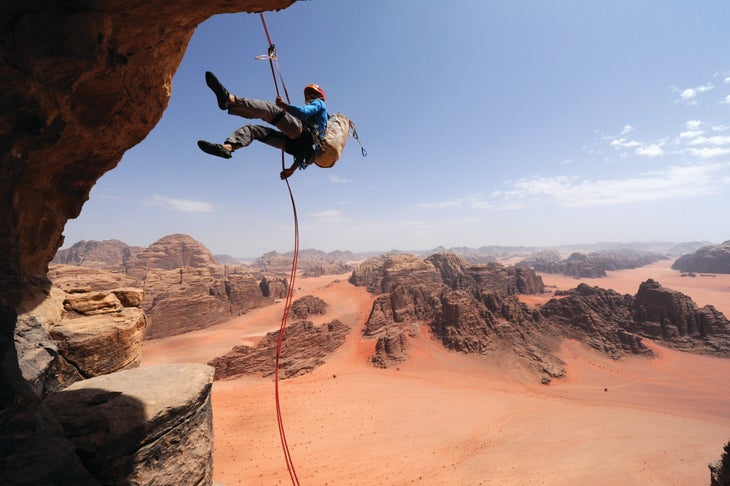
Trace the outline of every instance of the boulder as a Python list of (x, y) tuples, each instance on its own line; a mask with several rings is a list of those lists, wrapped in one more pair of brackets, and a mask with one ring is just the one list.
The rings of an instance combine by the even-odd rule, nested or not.
[(108, 292), (85, 292), (81, 293), (68, 294), (64, 302), (64, 310), (74, 312), (84, 315), (89, 316), (119, 312), (124, 307), (115, 294)]
[(51, 328), (50, 335), (58, 347), (58, 351), (68, 362), (73, 363), (81, 375), (85, 377), (97, 376), (139, 366), (141, 361), (142, 341), (146, 325), (146, 317), (142, 309), (131, 307), (112, 314), (91, 315), (72, 319), (64, 319)]
[(198, 485), (211, 484), (213, 441), (211, 394), (213, 369), (205, 365), (191, 364), (151, 366), (124, 371), (80, 381), (47, 398), (44, 403), (55, 415), (63, 430), (63, 435), (71, 441), (85, 468), (102, 484), (123, 484)]
[(310, 295), (306, 295), (298, 299), (291, 304), (290, 314), (293, 319), (305, 319), (313, 314), (325, 314), (327, 305), (326, 302), (318, 297)]

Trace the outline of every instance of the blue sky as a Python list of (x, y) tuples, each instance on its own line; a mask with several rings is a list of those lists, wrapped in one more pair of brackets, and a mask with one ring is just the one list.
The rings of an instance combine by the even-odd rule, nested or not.
[[(424, 250), (439, 246), (525, 245), (538, 246), (596, 242), (730, 240), (730, 64), (730, 2), (719, 0), (510, 1), (310, 0), (265, 15), (292, 103), (302, 103), (301, 87), (314, 81), (326, 90), (329, 111), (346, 113), (355, 123), (369, 156), (362, 158), (357, 143), (351, 138), (340, 161), (332, 169), (308, 168), (290, 178), (299, 214), (301, 247), (324, 250)], [(249, 258), (274, 249), (282, 253), (293, 249), (293, 220), (286, 184), (279, 180), (280, 152), (256, 143), (226, 160), (205, 155), (195, 146), (198, 139), (220, 141), (246, 121), (219, 110), (204, 81), (204, 72), (211, 69), (231, 91), (242, 96), (274, 100), (275, 92), (268, 62), (254, 59), (269, 47), (258, 14), (216, 15), (198, 27), (173, 81), (172, 97), (161, 121), (142, 143), (127, 152), (117, 168), (100, 179), (78, 218), (66, 224), (64, 248), (80, 240), (118, 239), (132, 245), (147, 246), (168, 233), (188, 233), (214, 252)]]

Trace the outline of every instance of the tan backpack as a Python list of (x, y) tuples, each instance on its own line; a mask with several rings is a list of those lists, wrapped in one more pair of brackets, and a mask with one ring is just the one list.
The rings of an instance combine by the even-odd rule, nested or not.
[[(314, 156), (312, 162), (318, 166), (324, 168), (332, 168), (341, 155), (351, 131), (354, 137), (359, 141), (354, 125), (350, 119), (345, 115), (341, 113), (335, 113), (329, 117), (324, 137), (320, 139)], [(365, 154), (364, 149), (362, 149), (363, 157)]]

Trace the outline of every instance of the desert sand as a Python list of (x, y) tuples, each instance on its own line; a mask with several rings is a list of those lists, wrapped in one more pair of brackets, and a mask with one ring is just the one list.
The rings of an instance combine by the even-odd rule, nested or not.
[[(311, 319), (317, 324), (337, 318), (354, 328), (345, 344), (329, 357), (327, 363), (308, 375), (280, 382), (281, 405), (287, 444), (301, 485), (641, 485), (709, 485), (708, 463), (718, 458), (730, 437), (730, 360), (682, 353), (649, 343), (660, 355), (654, 359), (631, 357), (616, 362), (575, 342), (565, 342), (560, 351), (569, 375), (546, 386), (508, 358), (465, 355), (444, 350), (423, 327), (420, 338), (411, 340), (410, 359), (395, 369), (379, 370), (367, 363), (376, 342), (362, 338), (360, 333), (374, 297), (346, 282), (348, 275), (297, 279), (295, 298), (308, 294), (318, 295), (329, 304), (328, 314)], [(214, 382), (213, 393), (215, 446), (213, 479), (227, 486), (290, 484), (277, 426), (273, 379), (252, 376)], [(165, 362), (205, 362), (241, 343), (253, 343), (264, 333), (279, 328), (283, 303), (256, 310), (223, 324), (189, 334), (145, 342), (143, 365)], [(633, 294), (647, 277), (691, 296), (699, 305), (712, 304), (730, 316), (730, 275), (683, 277), (669, 268), (670, 262), (660, 262), (641, 269), (611, 272), (607, 278), (582, 280), (589, 284)], [(542, 274), (551, 291), (575, 287), (581, 280)], [(524, 299), (534, 305), (550, 296)]]

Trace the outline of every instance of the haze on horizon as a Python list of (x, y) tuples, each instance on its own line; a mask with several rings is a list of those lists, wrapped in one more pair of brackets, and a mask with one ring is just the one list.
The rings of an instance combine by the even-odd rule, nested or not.
[[(301, 102), (301, 86), (315, 81), (325, 88), (330, 112), (343, 111), (354, 120), (369, 157), (361, 158), (356, 141), (350, 140), (342, 159), (331, 169), (307, 168), (290, 178), (300, 219), (300, 247), (329, 251), (424, 250), (437, 247), (525, 246), (540, 247), (579, 243), (646, 241), (726, 241), (730, 236), (726, 207), (730, 207), (730, 69), (727, 59), (729, 4), (725, 2), (616, 1), (606, 5), (593, 2), (481, 2), (458, 0), (445, 9), (433, 2), (343, 2), (321, 0), (295, 3), (290, 9), (265, 15), (293, 104)], [(169, 106), (157, 127), (95, 186), (79, 218), (66, 224), (64, 249), (81, 240), (117, 239), (131, 245), (147, 246), (167, 234), (187, 233), (216, 253), (250, 257), (274, 250), (285, 253), (293, 247), (293, 220), (286, 186), (279, 180), (280, 154), (269, 147), (251, 145), (228, 160), (213, 158), (196, 149), (197, 139), (220, 140), (246, 121), (220, 112), (202, 77), (210, 69), (236, 94), (273, 100), (275, 93), (267, 61), (254, 61), (268, 46), (258, 15), (238, 14), (212, 17), (197, 29), (175, 78)]]

